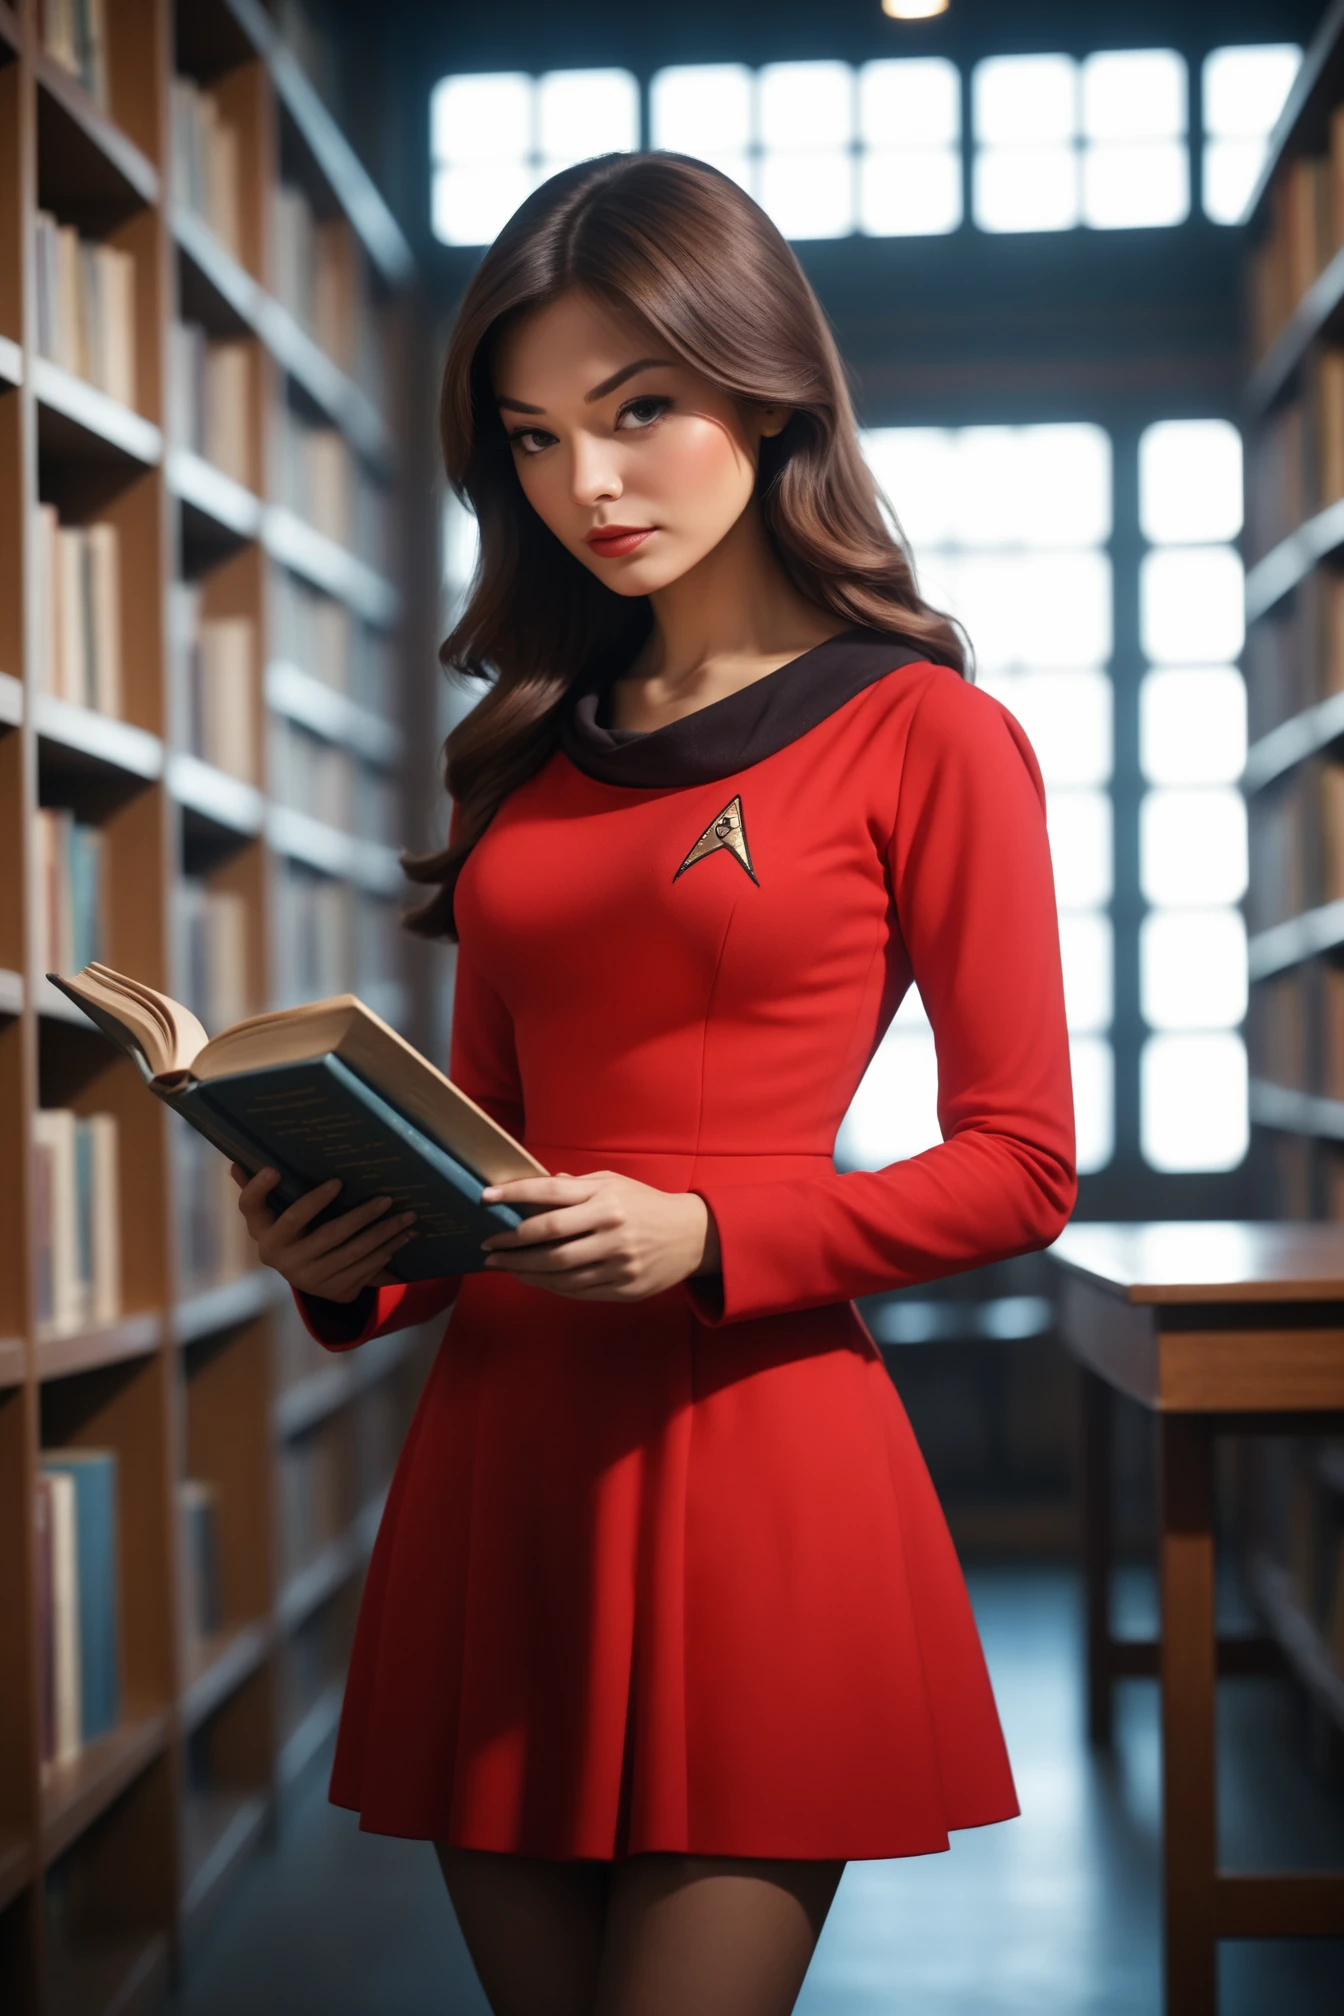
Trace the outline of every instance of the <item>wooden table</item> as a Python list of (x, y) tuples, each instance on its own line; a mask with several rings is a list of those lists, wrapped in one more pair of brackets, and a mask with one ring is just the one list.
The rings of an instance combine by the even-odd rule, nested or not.
[[(1083, 1369), (1082, 1511), (1085, 1552), (1089, 1734), (1096, 1744), (1110, 1741), (1112, 1682), (1123, 1675), (1157, 1674), (1161, 1686), (1165, 2009), (1169, 2016), (1213, 2016), (1217, 1998), (1217, 1941), (1230, 1938), (1344, 1936), (1344, 1873), (1230, 1874), (1218, 1866), (1215, 1755), (1215, 1680), (1218, 1675), (1274, 1670), (1279, 1648), (1267, 1638), (1217, 1639), (1214, 1601), (1213, 1444), (1216, 1434), (1337, 1433), (1344, 1424), (1344, 1225), (1209, 1222), (1070, 1225), (1049, 1252), (1060, 1268), (1060, 1333)], [(1111, 1410), (1118, 1391), (1158, 1416), (1160, 1502), (1160, 1638), (1155, 1644), (1116, 1640), (1110, 1628), (1111, 1514)]]

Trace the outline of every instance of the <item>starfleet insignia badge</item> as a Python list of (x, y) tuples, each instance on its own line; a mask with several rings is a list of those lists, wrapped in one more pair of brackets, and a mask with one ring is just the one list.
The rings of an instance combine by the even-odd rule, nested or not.
[(686, 856), (674, 876), (674, 881), (693, 864), (721, 848), (730, 852), (753, 881), (759, 886), (752, 864), (744, 826), (740, 796), (734, 796), (704, 831)]

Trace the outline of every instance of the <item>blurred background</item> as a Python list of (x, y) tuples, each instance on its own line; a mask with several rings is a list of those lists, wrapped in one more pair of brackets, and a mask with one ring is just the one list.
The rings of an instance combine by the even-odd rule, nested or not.
[[(427, 1851), (361, 1837), (322, 1801), (359, 1587), (393, 1462), (436, 1340), (410, 1332), (340, 1361), (318, 1350), (242, 1244), (225, 1174), (41, 977), (101, 957), (191, 1004), (207, 1026), (349, 987), (440, 1060), (452, 1025), (453, 955), (400, 934), (398, 851), (442, 840), (441, 739), (478, 696), (435, 663), (474, 566), (474, 524), (436, 468), (435, 380), (454, 306), (485, 245), (539, 179), (592, 153), (663, 146), (707, 159), (743, 183), (790, 238), (838, 335), (870, 460), (930, 599), (966, 624), (982, 683), (1026, 726), (1047, 783), (1078, 1124), (1079, 1220), (1333, 1219), (1344, 1211), (1344, 826), (1340, 814), (1344, 516), (1344, 9), (1310, 0), (1095, 0), (780, 0), (780, 4), (463, 8), (448, 0), (0, 0), (0, 855), (0, 1191), (14, 1233), (0, 1285), (0, 1574), (21, 1628), (0, 1645), (0, 1979), (20, 2008), (151, 2009), (172, 1981), (182, 2009), (483, 2009)], [(1088, 1751), (1081, 1708), (1077, 1373), (1058, 1336), (1054, 1272), (1040, 1255), (862, 1305), (918, 1433), (972, 1581), (1027, 1816), (926, 1865), (850, 1869), (800, 2008), (1133, 2015), (1159, 2007), (1157, 1732), (1152, 1687), (1123, 1688), (1115, 1752)], [(1304, 1435), (1219, 1453), (1228, 1616), (1281, 1635), (1282, 1672), (1238, 1685), (1223, 1717), (1223, 1823), (1230, 1860), (1311, 1865), (1344, 1859), (1344, 1443)], [(72, 1449), (101, 1462), (103, 1560), (105, 1697), (62, 1732), (41, 1701), (61, 1607), (41, 1569)], [(839, 1168), (878, 1167), (938, 1141), (934, 1039), (913, 991), (869, 1067), (835, 1146)], [(1120, 1620), (1150, 1625), (1156, 1490), (1152, 1417), (1124, 1406), (1115, 1423)], [(1223, 1947), (1224, 2009), (1337, 2008), (1342, 1949), (1332, 1940)], [(1268, 1620), (1250, 1566), (1268, 1559), (1281, 1600)]]

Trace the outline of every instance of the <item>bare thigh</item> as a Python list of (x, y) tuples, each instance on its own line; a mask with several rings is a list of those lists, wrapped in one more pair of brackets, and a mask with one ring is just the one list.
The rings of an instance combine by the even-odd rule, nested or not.
[(494, 2016), (591, 2016), (603, 1936), (609, 1863), (603, 1862), (565, 1862), (437, 1845), (436, 1851), (462, 1934)]
[(790, 2016), (844, 1868), (842, 1863), (645, 1854), (611, 1866), (605, 1938), (592, 2016)]

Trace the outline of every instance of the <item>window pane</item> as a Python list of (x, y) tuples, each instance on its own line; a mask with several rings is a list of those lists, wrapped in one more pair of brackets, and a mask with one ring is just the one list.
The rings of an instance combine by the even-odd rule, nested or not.
[(853, 230), (855, 209), (853, 161), (849, 153), (835, 154), (766, 154), (760, 165), (760, 202), (782, 233), (789, 239), (819, 239), (845, 235)]
[(1057, 902), (1062, 909), (1085, 909), (1106, 904), (1111, 898), (1113, 877), (1112, 807), (1109, 795), (1100, 791), (1053, 790), (1047, 794), (1047, 820)]
[(1187, 130), (1187, 74), (1184, 59), (1173, 50), (1100, 52), (1087, 58), (1081, 66), (1081, 104), (1083, 132), (1094, 139), (1123, 140), (1178, 138)]
[(1070, 1050), (1075, 1116), (1077, 1170), (1081, 1174), (1093, 1173), (1109, 1164), (1114, 1154), (1114, 1060), (1110, 1043), (1100, 1037), (1076, 1036), (1070, 1040)]
[(1189, 153), (1184, 141), (1157, 141), (1128, 144), (1109, 143), (1088, 149), (1083, 160), (1082, 217), (1089, 226), (1102, 229), (1170, 227), (1182, 222), (1190, 213)]
[(1244, 679), (1235, 667), (1156, 669), (1143, 679), (1140, 690), (1140, 739), (1142, 772), (1149, 782), (1161, 784), (1232, 783), (1243, 774), (1247, 747), (1247, 705)]
[(459, 594), (469, 582), (475, 568), (479, 550), (478, 524), (474, 513), (460, 503), (450, 490), (445, 501), (442, 522), (442, 566), (444, 582), (450, 593)]
[(978, 63), (973, 74), (973, 119), (976, 140), (980, 143), (1018, 142), (1032, 143), (1073, 138), (1077, 129), (1077, 72), (1072, 58), (1062, 55), (992, 57)]
[(1231, 1034), (1163, 1034), (1148, 1038), (1141, 1056), (1141, 1140), (1144, 1157), (1154, 1168), (1176, 1172), (1235, 1168), (1243, 1160), (1249, 1143), (1246, 1052), (1241, 1037)]
[(769, 64), (758, 73), (760, 138), (765, 147), (787, 152), (812, 149), (820, 151), (848, 147), (854, 136), (854, 73), (850, 66), (837, 61)]
[(1141, 1007), (1145, 1021), (1154, 1029), (1231, 1028), (1243, 1022), (1248, 1002), (1245, 922), (1237, 910), (1162, 911), (1148, 915), (1142, 924), (1140, 938)]
[(904, 148), (896, 150), (868, 152), (861, 158), (859, 176), (859, 225), (868, 235), (932, 235), (956, 230), (962, 220), (962, 168), (960, 154), (953, 148), (924, 149)]
[(442, 243), (473, 246), (489, 244), (535, 185), (535, 172), (521, 163), (485, 162), (456, 167), (444, 166), (434, 170), (431, 193), (433, 233)]
[(716, 160), (719, 155), (741, 155), (750, 144), (752, 136), (752, 74), (745, 66), (736, 64), (670, 66), (654, 75), (650, 89), (651, 144), (655, 148), (683, 152), (705, 160)]
[(1059, 919), (1060, 940), (1068, 1027), (1072, 1031), (1091, 1033), (1108, 1030), (1113, 1018), (1113, 930), (1109, 918), (1092, 912), (1062, 913)]
[(1266, 44), (1217, 48), (1206, 57), (1203, 67), (1203, 123), (1206, 133), (1221, 138), (1263, 138), (1272, 131), (1301, 62), (1302, 50), (1295, 44)]
[(1078, 224), (1080, 212), (1078, 165), (1075, 149), (1065, 144), (989, 148), (977, 154), (973, 168), (974, 219), (983, 231), (1005, 232), (1070, 229)]
[(1087, 423), (1030, 425), (1017, 431), (1020, 454), (1016, 516), (1022, 541), (1054, 548), (1105, 543), (1111, 532), (1112, 463), (1110, 437), (1103, 428)]
[(861, 435), (862, 449), (880, 487), (884, 490), (916, 554), (943, 543), (950, 535), (955, 522), (958, 484), (957, 438), (949, 430), (928, 428), (883, 428), (867, 430)]
[(1030, 665), (1064, 667), (1105, 664), (1112, 650), (1112, 590), (1110, 561), (1103, 553), (1086, 551), (1077, 553), (1028, 553), (1017, 563), (1021, 578), (1020, 660)]
[(1236, 552), (1228, 546), (1159, 550), (1143, 556), (1140, 574), (1140, 624), (1143, 649), (1149, 660), (1197, 664), (1238, 657), (1244, 638), (1244, 589), (1242, 564)]
[(1241, 222), (1267, 151), (1267, 143), (1261, 139), (1243, 140), (1228, 139), (1206, 143), (1203, 156), (1203, 208), (1210, 221), (1233, 226)]
[(960, 136), (960, 75), (954, 64), (940, 58), (870, 61), (859, 70), (859, 133), (866, 145), (880, 150), (955, 142)]
[(1239, 430), (1226, 420), (1162, 421), (1143, 430), (1139, 453), (1140, 523), (1145, 538), (1154, 543), (1199, 543), (1234, 540), (1243, 528), (1242, 440)]
[(620, 69), (557, 70), (541, 78), (538, 85), (538, 126), (540, 147), (548, 174), (565, 165), (611, 151), (631, 151), (639, 145), (639, 95), (636, 80), (629, 72)]
[(1236, 903), (1247, 887), (1247, 843), (1245, 802), (1237, 791), (1212, 788), (1201, 790), (1160, 789), (1147, 793), (1140, 807), (1140, 876), (1143, 895), (1152, 904), (1182, 906)]
[(942, 1140), (937, 1117), (937, 1062), (932, 1033), (898, 1028), (894, 1022), (870, 1063), (837, 1135), (835, 1161), (841, 1168), (879, 1168), (892, 1161), (920, 1153)]
[(1022, 635), (1026, 620), (1026, 587), (1021, 556), (1006, 552), (997, 554), (981, 553), (963, 555), (945, 554), (935, 556), (933, 564), (920, 566), (920, 577), (926, 597), (959, 618), (969, 632), (980, 668), (989, 673), (1022, 663)]
[(431, 149), (434, 160), (453, 163), (526, 157), (532, 146), (532, 78), (515, 72), (445, 77), (436, 85), (431, 96)]
[(1113, 697), (1110, 679), (1101, 671), (1021, 673), (980, 682), (1000, 698), (1027, 731), (1047, 785), (1100, 785), (1109, 781), (1112, 770)]

